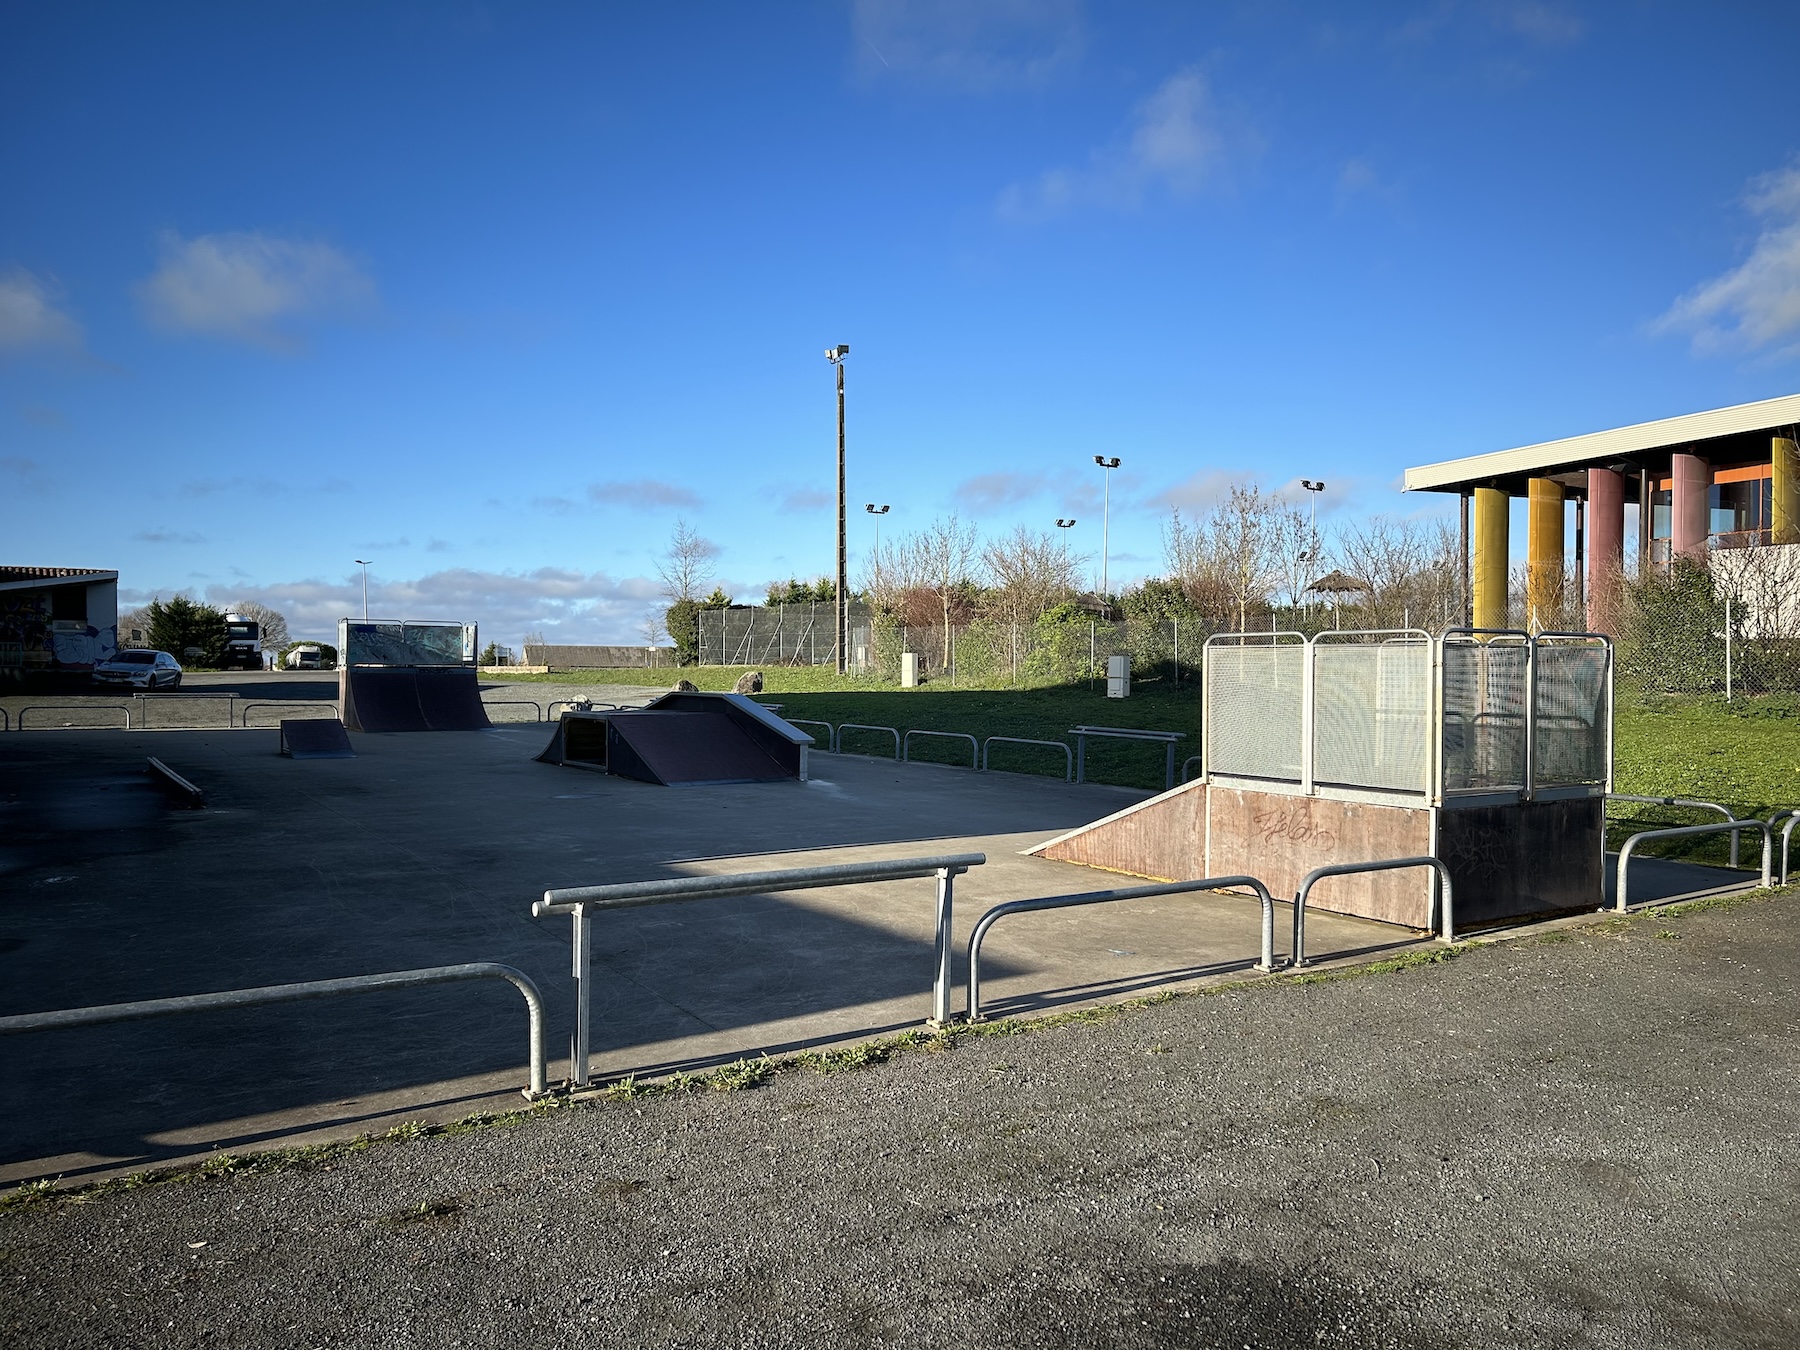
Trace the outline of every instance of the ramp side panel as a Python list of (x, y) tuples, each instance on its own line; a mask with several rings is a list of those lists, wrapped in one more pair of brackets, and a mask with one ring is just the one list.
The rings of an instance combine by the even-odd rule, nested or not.
[[(1208, 871), (1214, 875), (1245, 873), (1261, 878), (1275, 896), (1294, 897), (1306, 873), (1319, 866), (1431, 854), (1430, 809), (1343, 801), (1212, 785), (1206, 795), (1206, 838), (1209, 846)], [(1431, 870), (1422, 869), (1327, 878), (1310, 893), (1308, 906), (1418, 928), (1429, 926)]]
[(666, 784), (741, 783), (785, 780), (796, 777), (756, 745), (730, 717), (721, 712), (676, 712), (659, 710), (613, 715), (610, 720), (613, 735), (608, 748), (613, 757), (613, 772), (624, 772), (623, 761), (629, 753), (658, 781)]
[(1600, 845), (1604, 824), (1604, 800), (1597, 797), (1443, 810), (1439, 824), (1439, 854), (1452, 874), (1458, 925), (1522, 918), (1560, 911), (1595, 909), (1605, 904), (1605, 871)]
[(1033, 855), (1164, 881), (1196, 880), (1208, 875), (1205, 853), (1205, 784), (1197, 782), (1183, 785), (1029, 850)]
[(280, 753), (293, 759), (336, 759), (356, 757), (342, 722), (337, 719), (304, 718), (300, 719), (282, 719), (279, 725)]
[(406, 732), (431, 730), (419, 701), (417, 672), (411, 668), (352, 667), (347, 669), (345, 681), (360, 730), (367, 732)]
[(786, 770), (785, 777), (801, 777), (804, 749), (813, 743), (813, 738), (745, 695), (701, 691), (697, 693), (673, 692), (661, 696), (646, 705), (647, 709), (665, 711), (721, 713), (729, 717), (749, 739)]
[(426, 729), (437, 731), (472, 730), (488, 729), (492, 725), (481, 699), (478, 673), (474, 669), (419, 667), (414, 672), (417, 700)]

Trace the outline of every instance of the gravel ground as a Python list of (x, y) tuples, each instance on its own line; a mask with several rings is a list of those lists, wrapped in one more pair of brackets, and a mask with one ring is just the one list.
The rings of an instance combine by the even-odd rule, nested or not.
[(22, 1346), (1207, 1346), (1234, 1347), (1793, 1346), (1800, 1338), (1795, 1252), (1800, 894), (1472, 949), (1453, 961), (1334, 982), (1283, 984), (1161, 1003), (1023, 1035), (975, 1038), (831, 1077), (796, 1070), (753, 1090), (606, 1101), (501, 1128), (387, 1144), (319, 1168), (162, 1186), (0, 1214), (4, 1344)]

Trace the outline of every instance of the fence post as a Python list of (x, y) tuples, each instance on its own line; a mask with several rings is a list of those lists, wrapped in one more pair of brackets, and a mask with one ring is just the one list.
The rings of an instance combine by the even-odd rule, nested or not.
[(1725, 598), (1725, 697), (1728, 702), (1733, 700), (1733, 625), (1732, 598), (1729, 591)]
[(952, 1020), (951, 993), (953, 954), (953, 889), (954, 873), (949, 867), (937, 870), (936, 921), (936, 940), (938, 963), (934, 986), (932, 1025), (939, 1027), (949, 1026)]
[(571, 1057), (571, 1085), (577, 1088), (586, 1087), (589, 1082), (590, 1020), (591, 986), (590, 963), (591, 929), (586, 905), (577, 905), (572, 915), (572, 961), (576, 995), (576, 1015)]

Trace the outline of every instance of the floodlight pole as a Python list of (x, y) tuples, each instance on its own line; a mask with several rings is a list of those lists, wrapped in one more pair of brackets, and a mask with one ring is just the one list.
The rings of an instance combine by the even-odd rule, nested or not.
[(874, 583), (877, 601), (880, 595), (879, 568), (879, 529), (881, 517), (890, 512), (890, 504), (884, 504), (879, 507), (872, 503), (867, 503), (864, 510), (873, 517), (875, 526)]
[(827, 358), (836, 368), (837, 432), (837, 541), (836, 590), (837, 670), (840, 675), (847, 673), (847, 630), (848, 626), (845, 416), (844, 361), (849, 351), (848, 344), (839, 344), (826, 352)]
[(1077, 523), (1075, 518), (1064, 519), (1059, 517), (1055, 523), (1061, 533), (1062, 543), (1062, 550), (1066, 564), (1067, 552), (1067, 542), (1068, 538), (1067, 531)]
[(1109, 457), (1094, 455), (1094, 462), (1103, 469), (1105, 488), (1103, 511), (1103, 568), (1101, 592), (1102, 601), (1110, 608), (1109, 595), (1109, 529), (1110, 507), (1110, 472), (1121, 464), (1119, 456)]
[(359, 560), (354, 560), (363, 568), (362, 581), (362, 587), (364, 606), (364, 619), (365, 625), (369, 620), (368, 593), (368, 576), (367, 569), (372, 560)]

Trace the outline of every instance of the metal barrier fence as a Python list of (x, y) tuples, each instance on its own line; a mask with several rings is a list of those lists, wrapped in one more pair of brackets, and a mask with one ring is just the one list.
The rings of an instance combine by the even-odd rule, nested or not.
[(544, 708), (534, 700), (484, 700), (482, 706), (486, 709), (502, 706), (531, 706), (534, 710), (533, 722), (541, 722), (545, 720)]
[[(312, 700), (284, 700), (282, 701), (263, 701), (248, 703), (239, 711), (240, 729), (251, 729), (249, 714), (254, 709), (272, 707), (297, 710), (325, 709), (333, 719), (340, 715), (336, 703)], [(255, 729), (273, 729), (263, 727)]]
[(556, 721), (558, 716), (556, 709), (560, 706), (567, 709), (579, 711), (596, 709), (621, 710), (623, 705), (583, 698), (554, 700), (548, 703), (545, 716), (547, 721)]
[(752, 895), (882, 881), (935, 877), (937, 891), (933, 1024), (950, 1023), (951, 960), (953, 952), (953, 878), (987, 861), (983, 853), (847, 863), (755, 873), (679, 878), (652, 881), (547, 890), (531, 909), (534, 917), (568, 913), (572, 920), (572, 967), (576, 988), (576, 1010), (571, 1076), (573, 1087), (586, 1087), (590, 1081), (589, 1052), (591, 1041), (591, 912), (741, 895)]
[(980, 990), (980, 955), (983, 942), (988, 932), (999, 919), (1014, 914), (1235, 887), (1250, 887), (1256, 892), (1262, 911), (1261, 948), (1260, 959), (1252, 967), (1265, 973), (1275, 971), (1273, 901), (1267, 887), (1258, 879), (1248, 876), (1227, 876), (1188, 882), (1159, 884), (1005, 902), (988, 910), (973, 930), (969, 941), (968, 1018), (972, 1023), (982, 1021)]
[(1306, 965), (1304, 938), (1306, 900), (1315, 883), (1331, 877), (1429, 866), (1436, 873), (1440, 888), (1434, 899), (1434, 908), (1439, 912), (1428, 917), (1441, 920), (1440, 940), (1446, 944), (1454, 942), (1454, 917), (1452, 883), (1448, 867), (1440, 860), (1426, 855), (1366, 862), (1331, 865), (1315, 868), (1305, 876), (1296, 894), (1294, 904), (1291, 966), (1299, 969)]
[(176, 703), (223, 699), (226, 703), (228, 728), (234, 724), (234, 711), (238, 697), (236, 691), (224, 690), (216, 692), (191, 691), (159, 692), (151, 691), (137, 692), (132, 695), (138, 706), (138, 729), (150, 729), (150, 717), (149, 712), (152, 702), (172, 701)]
[(972, 759), (970, 768), (978, 770), (980, 766), (980, 748), (974, 736), (966, 733), (946, 732), (923, 730), (908, 730), (903, 737), (899, 757), (902, 762), (910, 762), (910, 741), (914, 736), (960, 740), (965, 740), (970, 744)]
[(0, 707), (0, 731), (10, 731), (12, 728), (12, 723), (10, 715), (6, 709)]
[[(1608, 802), (1620, 801), (1664, 806), (1668, 807), (1715, 811), (1726, 821), (1737, 820), (1735, 814), (1721, 804), (1695, 799), (1675, 797), (1662, 797), (1608, 792), (1604, 798)], [(1730, 866), (1735, 867), (1739, 866), (1739, 833), (1732, 832), (1730, 840)]]
[[(95, 704), (82, 704), (80, 705), (28, 705), (18, 710), (18, 730), (22, 731), (26, 729), (26, 714), (35, 711), (65, 711), (95, 712), (120, 711), (125, 717), (125, 729), (130, 730), (133, 726), (130, 708), (125, 705)], [(72, 729), (109, 729), (85, 727)]]
[(484, 979), (505, 979), (519, 989), (527, 1003), (529, 1018), (530, 1086), (525, 1095), (533, 1100), (547, 1092), (547, 1069), (544, 1049), (542, 997), (535, 983), (521, 971), (499, 963), (479, 962), (455, 965), (107, 1005), (0, 1017), (0, 1035), (104, 1024), (181, 1013), (299, 1001), (346, 993), (358, 993)]
[(1692, 837), (1729, 831), (1735, 833), (1747, 829), (1755, 829), (1763, 835), (1763, 841), (1760, 886), (1767, 889), (1772, 883), (1772, 832), (1769, 822), (1752, 819), (1709, 823), (1701, 825), (1650, 830), (1636, 833), (1626, 840), (1618, 855), (1615, 888), (1615, 909), (1622, 913), (1627, 911), (1628, 867), (1636, 846), (1644, 840)]
[(825, 744), (823, 749), (828, 752), (835, 750), (835, 731), (829, 722), (818, 720), (808, 719), (786, 718), (787, 723), (798, 728), (808, 726), (821, 727), (825, 729)]
[(1127, 728), (1084, 726), (1069, 728), (1068, 734), (1076, 737), (1074, 782), (1085, 783), (1086, 738), (1151, 741), (1166, 744), (1165, 790), (1171, 790), (1175, 785), (1175, 748), (1178, 741), (1185, 738), (1186, 733)]
[(897, 728), (882, 726), (848, 723), (842, 723), (837, 727), (836, 742), (833, 748), (836, 753), (843, 753), (842, 742), (844, 732), (853, 730), (891, 734), (894, 738), (895, 748), (895, 760), (902, 759), (902, 736)]
[(1065, 742), (1003, 736), (989, 736), (982, 743), (980, 767), (983, 771), (989, 770), (990, 747), (996, 743), (1061, 749), (1065, 757), (1065, 782), (1072, 782), (1074, 777), (1074, 764), (1072, 752)]

